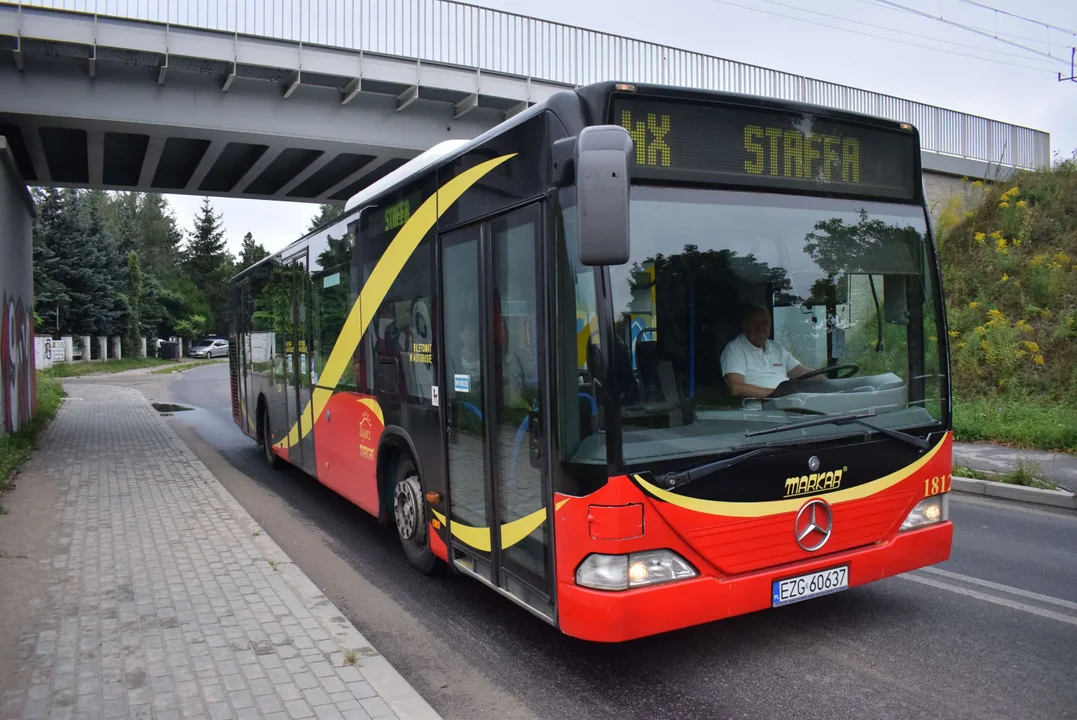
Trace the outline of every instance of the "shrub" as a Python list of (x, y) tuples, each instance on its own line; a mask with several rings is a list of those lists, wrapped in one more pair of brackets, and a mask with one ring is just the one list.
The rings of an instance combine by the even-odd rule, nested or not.
[(1043, 171), (1017, 173), (1010, 181), (982, 187), (982, 200), (969, 212), (947, 207), (939, 218), (939, 248), (947, 294), (955, 392), (963, 398), (1005, 393), (1029, 393), (1046, 400), (1077, 404), (1077, 161), (1069, 160)]

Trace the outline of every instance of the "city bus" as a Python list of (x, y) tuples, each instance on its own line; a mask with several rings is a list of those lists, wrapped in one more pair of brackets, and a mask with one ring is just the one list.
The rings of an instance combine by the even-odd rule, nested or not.
[(817, 598), (946, 560), (951, 550), (951, 387), (941, 276), (922, 180), (919, 135), (909, 124), (792, 102), (683, 88), (609, 82), (559, 92), (474, 139), (446, 141), (395, 169), (348, 200), (341, 215), (236, 276), (232, 282), (231, 391), (234, 421), (263, 448), (268, 465), (293, 464), (396, 531), (405, 557), (419, 571), (457, 573), (475, 579), (570, 636), (591, 641), (618, 642)]

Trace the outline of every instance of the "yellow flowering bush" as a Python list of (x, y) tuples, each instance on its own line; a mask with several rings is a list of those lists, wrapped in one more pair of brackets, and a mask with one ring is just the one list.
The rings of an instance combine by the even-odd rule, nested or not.
[(1057, 401), (1077, 409), (1077, 159), (1058, 162), (1048, 171), (1015, 173), (1007, 182), (969, 183), (983, 198), (971, 211), (955, 215), (953, 222), (940, 229), (939, 247), (947, 299), (949, 334), (955, 391), (962, 397), (1034, 393), (1038, 401)]

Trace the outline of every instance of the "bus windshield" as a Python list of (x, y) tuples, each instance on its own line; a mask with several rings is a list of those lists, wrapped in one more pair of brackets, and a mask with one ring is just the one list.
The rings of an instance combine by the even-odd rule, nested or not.
[[(802, 438), (807, 441), (866, 432), (857, 424), (817, 424), (750, 437), (749, 433), (822, 416), (874, 412), (873, 424), (893, 429), (931, 426), (941, 418), (940, 326), (925, 216), (922, 206), (783, 194), (634, 186), (631, 204), (631, 258), (627, 264), (609, 268), (614, 322), (612, 382), (619, 396), (622, 451), (625, 465), (692, 459)], [(597, 433), (580, 444), (574, 461), (595, 463), (606, 456)]]

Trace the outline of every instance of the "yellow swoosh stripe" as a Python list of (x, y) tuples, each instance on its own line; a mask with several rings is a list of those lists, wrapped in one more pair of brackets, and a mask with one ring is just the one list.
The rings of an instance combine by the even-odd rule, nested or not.
[[(808, 497), (793, 498), (775, 501), (755, 502), (735, 502), (706, 500), (679, 495), (654, 485), (638, 474), (633, 476), (639, 485), (647, 492), (659, 499), (677, 506), (706, 514), (733, 517), (756, 517), (796, 511), (807, 501)], [(947, 439), (945, 435), (936, 446), (915, 462), (888, 475), (858, 486), (826, 494), (825, 498), (830, 504), (834, 504), (864, 498), (892, 487), (919, 470), (934, 458)]]
[[(424, 202), (395, 236), (363, 287), (358, 300), (352, 307), (324, 368), (319, 383), (335, 388), (352, 358), (355, 348), (391, 286), (418, 245), (442, 214), (457, 201), (464, 192), (497, 166), (514, 157), (512, 153), (481, 163), (450, 180)], [(333, 391), (319, 388), (315, 390), (303, 413), (303, 424), (296, 423), (289, 431), (286, 437), (277, 443), (276, 447), (291, 447), (310, 432), (314, 417), (320, 414)]]
[[(501, 548), (506, 549), (518, 543), (528, 536), (542, 524), (545, 520), (547, 508), (543, 507), (533, 513), (501, 526)], [(491, 542), (490, 527), (474, 527), (455, 522), (448, 523), (444, 515), (435, 510), (431, 510), (435, 517), (443, 524), (448, 524), (452, 535), (474, 549), (486, 552), (491, 551)], [(560, 509), (569, 499), (563, 499), (555, 505), (555, 511)]]

